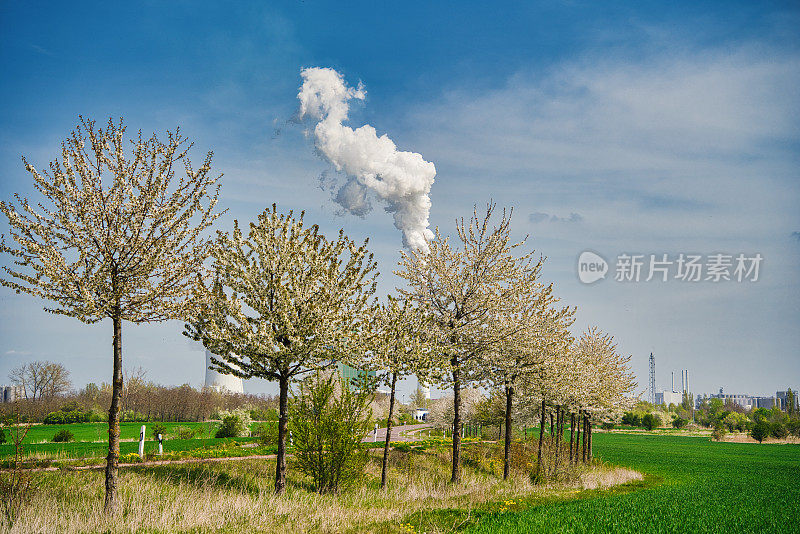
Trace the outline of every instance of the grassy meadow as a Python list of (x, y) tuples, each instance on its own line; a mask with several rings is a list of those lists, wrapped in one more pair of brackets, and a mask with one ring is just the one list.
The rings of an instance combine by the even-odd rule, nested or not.
[(299, 474), (289, 458), (289, 486), (285, 497), (272, 495), (275, 463), (267, 459), (122, 468), (120, 481), (122, 513), (112, 520), (103, 515), (103, 472), (63, 470), (35, 474), (38, 488), (29, 507), (15, 524), (12, 532), (345, 532), (349, 533), (540, 532), (624, 532), (798, 532), (796, 518), (800, 516), (800, 446), (718, 443), (697, 437), (649, 434), (596, 433), (593, 437), (597, 464), (559, 482), (544, 486), (533, 485), (525, 472), (516, 472), (506, 483), (500, 479), (499, 445), (473, 442), (465, 444), (462, 484), (449, 484), (449, 446), (441, 440), (430, 440), (430, 446), (400, 447), (392, 452), (388, 492), (379, 490), (379, 451), (374, 451), (362, 481), (336, 495), (320, 495), (312, 491), (310, 480)]

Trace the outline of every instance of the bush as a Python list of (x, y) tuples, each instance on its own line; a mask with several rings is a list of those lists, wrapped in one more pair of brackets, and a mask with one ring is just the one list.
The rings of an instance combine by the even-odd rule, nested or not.
[(613, 429), (614, 427), (615, 426), (613, 422), (604, 422), (601, 424), (601, 428), (604, 430), (608, 431)]
[(4, 429), (0, 428), (0, 444), (2, 444), (6, 443), (7, 440)]
[(42, 421), (46, 424), (68, 424), (88, 422), (90, 414), (90, 412), (84, 412), (78, 409), (70, 410), (62, 408), (61, 410), (49, 413)]
[(641, 422), (639, 417), (637, 413), (631, 412), (625, 412), (622, 419), (622, 424), (632, 426), (640, 426)]
[(688, 420), (680, 417), (677, 417), (672, 420), (672, 426), (677, 429), (681, 429), (687, 426)]
[(766, 420), (759, 418), (757, 422), (753, 426), (751, 432), (751, 436), (755, 439), (761, 443), (764, 439), (768, 437), (770, 433), (770, 424)]
[(253, 435), (259, 438), (259, 443), (262, 445), (276, 445), (278, 442), (278, 424), (274, 422), (272, 423), (264, 423), (257, 426), (254, 430)]
[(721, 441), (727, 433), (724, 426), (720, 424), (720, 425), (715, 426), (712, 432), (712, 440)]
[(779, 422), (776, 422), (771, 424), (770, 428), (770, 432), (771, 436), (780, 439), (786, 438), (788, 435), (787, 429), (786, 429), (785, 425)]
[(59, 442), (69, 442), (74, 440), (74, 436), (73, 433), (66, 429), (62, 429), (53, 436), (52, 442), (58, 443)]
[(222, 423), (215, 435), (216, 438), (222, 438), (246, 436), (249, 432), (249, 427), (251, 423), (250, 414), (249, 410), (239, 409), (237, 410), (220, 412), (220, 418)]
[(276, 408), (270, 408), (266, 410), (257, 408), (250, 410), (250, 416), (252, 420), (257, 421), (278, 421), (278, 413)]
[(161, 434), (163, 439), (166, 435), (167, 431), (167, 427), (162, 423), (153, 423), (151, 427), (151, 434), (153, 439), (156, 440), (158, 439), (158, 435)]
[(800, 437), (800, 419), (792, 419), (787, 424), (787, 429), (792, 435), (796, 437)]
[(372, 392), (364, 388), (354, 391), (343, 383), (337, 372), (326, 376), (319, 373), (301, 382), (298, 394), (292, 399), (289, 426), (293, 436), (296, 464), (300, 471), (312, 478), (316, 492), (335, 492), (361, 478), (368, 458), (366, 449), (361, 446), (361, 442), (373, 425), (370, 407)]
[(649, 431), (650, 431), (657, 427), (661, 425), (661, 421), (660, 416), (650, 413), (644, 415), (641, 419), (641, 424)]

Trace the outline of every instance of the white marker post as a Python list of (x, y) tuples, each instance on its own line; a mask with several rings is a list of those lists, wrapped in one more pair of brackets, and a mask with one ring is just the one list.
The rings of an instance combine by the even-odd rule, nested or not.
[(144, 455), (144, 443), (146, 426), (142, 425), (140, 430), (139, 447), (139, 454), (141, 460), (142, 458), (143, 461)]
[(158, 434), (157, 437), (159, 445), (158, 446), (158, 453), (159, 455), (163, 455), (163, 441), (162, 434)]
[(375, 424), (373, 438), (373, 442), (375, 442), (377, 441), (378, 425), (376, 422)]

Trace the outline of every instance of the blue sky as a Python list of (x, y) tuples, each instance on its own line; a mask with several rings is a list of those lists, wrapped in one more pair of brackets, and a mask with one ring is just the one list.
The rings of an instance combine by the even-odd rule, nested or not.
[[(749, 2), (527, 3), (329, 3), (309, 2), (216, 4), (195, 2), (92, 3), (62, 4), (7, 2), (0, 5), (0, 198), (33, 194), (20, 155), (40, 167), (52, 160), (80, 114), (100, 120), (123, 116), (131, 130), (162, 133), (177, 126), (196, 143), (193, 160), (214, 149), (214, 168), (224, 173), (221, 203), (230, 210), (220, 228), (230, 227), (232, 219), (249, 220), (274, 201), (283, 209), (307, 210), (307, 217), (331, 233), (342, 227), (355, 238), (369, 237), (380, 264), (384, 294), (399, 283), (392, 273), (402, 241), (389, 216), (378, 208), (364, 218), (341, 216), (318, 177), (331, 167), (316, 155), (303, 125), (295, 121), (301, 67), (335, 67), (352, 86), (363, 81), (368, 98), (351, 108), (351, 127), (369, 123), (403, 149), (420, 153), (438, 169), (432, 192), (431, 224), (451, 233), (454, 219), (491, 199), (514, 208), (514, 232), (548, 258), (544, 273), (567, 304), (579, 306), (576, 332), (593, 323), (615, 335), (623, 352), (630, 353), (643, 391), (647, 380), (647, 355), (656, 353), (659, 387), (668, 387), (670, 370), (689, 369), (692, 390), (766, 393), (800, 385), (800, 238), (800, 165), (800, 37), (800, 10), (790, 3)], [(62, 362), (72, 371), (75, 385), (109, 380), (111, 324), (88, 325), (43, 313), (41, 301), (5, 290), (0, 291), (0, 384), (13, 366), (39, 358)], [(761, 254), (764, 258), (758, 282), (614, 282), (613, 276), (588, 286), (577, 281), (576, 259), (583, 250), (594, 250), (611, 262), (620, 254)], [(149, 378), (164, 383), (201, 383), (203, 355), (180, 335), (180, 323), (125, 327), (125, 366), (146, 368)], [(272, 391), (268, 384), (251, 383), (250, 391)]]

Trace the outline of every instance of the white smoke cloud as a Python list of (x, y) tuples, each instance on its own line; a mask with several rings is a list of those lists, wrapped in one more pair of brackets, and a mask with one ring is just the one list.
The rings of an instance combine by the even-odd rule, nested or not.
[(341, 74), (331, 68), (308, 68), (301, 71), (303, 83), (298, 96), (300, 103), (300, 118), (308, 116), (318, 121), (314, 129), (314, 139), (317, 150), (339, 171), (351, 177), (339, 190), (334, 200), (346, 210), (361, 217), (372, 209), (369, 192), (386, 204), (386, 211), (392, 213), (395, 226), (402, 231), (404, 247), (428, 251), (427, 241), (434, 237), (429, 227), (429, 215), (431, 204), (429, 194), (436, 172), (434, 164), (424, 160), (420, 154), (398, 150), (394, 142), (385, 135), (379, 137), (373, 127), (367, 124), (355, 129), (342, 124), (348, 119), (349, 99), (364, 100), (366, 93), (361, 83), (357, 88), (347, 86)]

